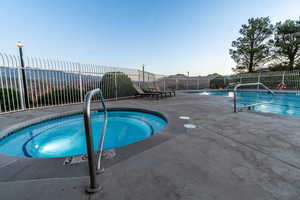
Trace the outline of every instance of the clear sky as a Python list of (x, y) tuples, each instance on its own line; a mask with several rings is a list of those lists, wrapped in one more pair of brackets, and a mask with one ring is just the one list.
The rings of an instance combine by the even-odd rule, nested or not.
[(238, 37), (238, 32), (241, 24), (246, 23), (248, 18), (253, 17), (270, 16), (272, 22), (288, 19), (298, 19), (300, 15), (300, 0), (295, 0), (47, 0), (2, 0), (0, 8), (0, 52), (16, 54), (17, 50), (15, 44), (19, 39), (25, 43), (24, 53), (29, 56), (60, 59), (84, 63), (135, 68), (139, 68), (144, 63), (147, 71), (163, 74), (185, 73), (189, 70), (191, 75), (205, 75), (211, 73), (229, 74), (234, 64), (228, 53), (232, 40)]

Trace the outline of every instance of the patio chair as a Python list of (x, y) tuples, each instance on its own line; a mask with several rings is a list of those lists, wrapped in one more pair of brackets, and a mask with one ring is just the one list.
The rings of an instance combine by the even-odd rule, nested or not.
[(163, 96), (167, 97), (168, 95), (171, 96), (169, 92), (158, 91), (153, 84), (152, 84), (148, 82), (149, 83), (143, 83), (142, 85), (142, 89), (146, 92), (153, 92), (160, 93), (163, 98)]
[(156, 97), (157, 101), (158, 100), (162, 97), (162, 94), (157, 92), (144, 92), (138, 85), (134, 84), (133, 85), (134, 89), (136, 90), (138, 94), (135, 96), (137, 97), (139, 96), (143, 98), (144, 97), (146, 96), (151, 97)]
[(174, 96), (176, 96), (176, 92), (171, 90), (167, 89), (163, 91), (161, 91), (160, 87), (156, 84), (154, 83), (155, 88), (154, 86), (155, 90), (155, 91), (160, 92), (165, 92), (170, 94), (171, 97), (173, 93)]
[(150, 91), (155, 92), (159, 92), (165, 95), (165, 96), (170, 95), (168, 96), (172, 96), (173, 93), (175, 97), (176, 95), (175, 91), (168, 90), (164, 91), (161, 90), (159, 86), (155, 83), (152, 83), (149, 87)]

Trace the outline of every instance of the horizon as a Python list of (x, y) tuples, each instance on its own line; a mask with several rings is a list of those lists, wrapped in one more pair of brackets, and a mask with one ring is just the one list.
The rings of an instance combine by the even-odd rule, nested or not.
[(289, 19), (299, 19), (300, 4), (295, 0), (288, 0), (242, 1), (205, 1), (189, 0), (185, 1), (177, 0), (170, 4), (168, 0), (161, 0), (143, 1), (133, 0), (119, 1), (115, 0), (98, 2), (94, 1), (90, 2), (80, 1), (75, 3), (70, 1), (54, 1), (48, 2), (32, 1), (18, 1), (3, 3), (0, 9), (0, 15), (5, 20), (1, 20), (0, 24), (3, 28), (2, 32), (0, 53), (19, 54), (15, 42), (20, 41), (25, 43), (24, 52), (25, 56), (30, 56), (55, 59), (70, 60), (76, 62), (94, 64), (140, 69), (144, 63), (145, 70), (153, 73), (166, 75), (185, 74), (189, 71), (190, 76), (206, 75), (216, 73), (223, 75), (233, 74), (231, 68), (236, 65), (230, 57), (229, 50), (232, 41), (238, 37), (241, 25), (247, 23), (248, 18), (269, 16), (273, 24)]

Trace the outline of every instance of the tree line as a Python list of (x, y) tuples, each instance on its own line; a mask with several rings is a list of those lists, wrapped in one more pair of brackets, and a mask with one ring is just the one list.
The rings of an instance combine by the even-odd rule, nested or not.
[(245, 72), (254, 72), (262, 68), (267, 67), (271, 70), (275, 71), (278, 70), (289, 70), (300, 69), (300, 20), (287, 20), (283, 22), (278, 22), (273, 26), (269, 17), (261, 17), (259, 18), (249, 18), (247, 24), (243, 24), (239, 31), (240, 35), (237, 39), (232, 42), (232, 47), (229, 51), (231, 58), (235, 61), (236, 65), (233, 69), (233, 71), (238, 73)]

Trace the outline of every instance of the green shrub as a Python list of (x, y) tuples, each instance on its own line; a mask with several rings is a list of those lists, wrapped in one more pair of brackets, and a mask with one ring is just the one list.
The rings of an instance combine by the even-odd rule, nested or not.
[(7, 88), (0, 88), (0, 105), (1, 111), (9, 111), (14, 110), (21, 109), (21, 101), (19, 91), (15, 90), (17, 89)]
[[(108, 72), (110, 73), (105, 73), (103, 77), (102, 78), (100, 85), (105, 99), (109, 99), (113, 98), (119, 97), (133, 96), (137, 94), (136, 90), (134, 89), (133, 84), (130, 78), (125, 74), (121, 72)], [(117, 89), (117, 94), (116, 95), (116, 91)], [(117, 84), (117, 88), (116, 87)]]
[(269, 66), (269, 70), (272, 71), (284, 71), (288, 69), (288, 67), (287, 63), (280, 63), (278, 64), (273, 64)]
[(223, 77), (217, 77), (211, 80), (210, 81), (210, 88), (212, 89), (216, 89), (225, 88), (227, 85), (228, 84), (226, 78), (225, 81)]
[(81, 101), (80, 94), (80, 89), (74, 88), (63, 88), (65, 89), (60, 89), (52, 90), (49, 92), (42, 95), (34, 102), (36, 106), (37, 105), (55, 105), (71, 103), (79, 102)]

